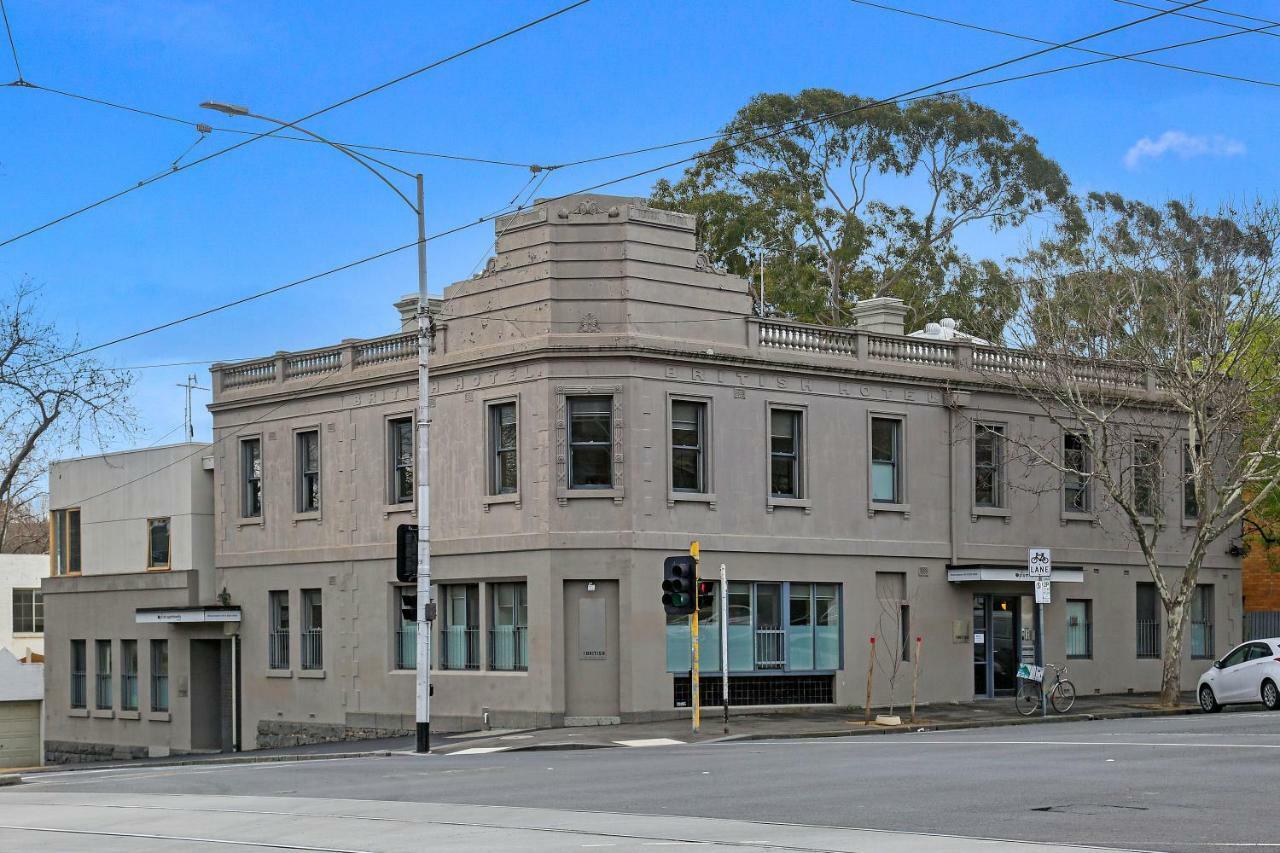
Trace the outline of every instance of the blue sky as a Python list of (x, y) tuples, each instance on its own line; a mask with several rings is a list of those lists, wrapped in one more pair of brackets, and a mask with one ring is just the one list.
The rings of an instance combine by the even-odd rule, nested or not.
[[(338, 140), (534, 163), (554, 163), (714, 132), (754, 93), (822, 86), (878, 98), (1031, 51), (1034, 45), (834, 0), (700, 2), (596, 0), (567, 15), (314, 120), (311, 128)], [(0, 287), (29, 277), (42, 286), (44, 314), (85, 343), (94, 343), (413, 240), (414, 220), (406, 207), (368, 175), (323, 146), (262, 140), (0, 249)], [(235, 102), (287, 120), (299, 117), (561, 6), (565, 2), (199, 2), (195, 0), (6, 0), (24, 75), (34, 83), (223, 126), (262, 127), (197, 109), (206, 98)], [(1103, 188), (1151, 201), (1191, 196), (1203, 204), (1273, 196), (1280, 145), (1273, 131), (1276, 89), (1117, 62), (977, 91), (973, 97), (1016, 118), (1067, 171), (1078, 193)], [(0, 88), (0, 240), (166, 169), (198, 136), (187, 127), (26, 89)], [(413, 256), (407, 252), (259, 302), (104, 351), (105, 361), (121, 366), (247, 357), (393, 331), (393, 300), (417, 287)], [(1152, 13), (1109, 0), (953, 2), (902, 0), (891, 4), (1060, 42)], [(400, 167), (426, 174), (429, 232), (465, 223), (504, 207), (529, 179), (527, 170), (387, 154)], [(1246, 34), (1154, 56), (1162, 61), (1280, 82), (1280, 40)], [(200, 366), (139, 370), (135, 400), (142, 419), (134, 444), (181, 437), (183, 377)], [(492, 225), (482, 225), (430, 244), (431, 290), (472, 274), (492, 246)], [(1227, 32), (1210, 24), (1167, 17), (1088, 43), (1101, 51), (1128, 52)], [(676, 159), (670, 151), (553, 172), (539, 194), (563, 193)], [(1027, 235), (974, 236), (972, 249), (997, 253), (1016, 251)], [(1280, 18), (1280, 6), (1244, 0), (1210, 0), (1234, 12)], [(1060, 51), (987, 76), (1066, 64), (1089, 57)], [(621, 183), (609, 191), (646, 196), (656, 175)], [(194, 149), (205, 154), (239, 138), (216, 132)], [(0, 79), (15, 77), (8, 53), (0, 53)], [(209, 417), (200, 406), (197, 435), (208, 436)]]

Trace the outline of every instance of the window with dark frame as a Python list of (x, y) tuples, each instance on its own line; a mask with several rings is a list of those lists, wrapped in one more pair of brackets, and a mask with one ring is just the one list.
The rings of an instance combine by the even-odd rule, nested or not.
[(706, 421), (707, 403), (685, 400), (671, 400), (671, 484), (673, 492), (694, 493), (707, 493), (707, 488), (705, 443), (706, 439)]
[(95, 645), (95, 707), (100, 710), (107, 710), (112, 708), (112, 640), (96, 640)]
[(1160, 658), (1161, 643), (1159, 609), (1159, 598), (1155, 584), (1151, 582), (1139, 582), (1136, 586), (1136, 657), (1141, 658)]
[(301, 647), (301, 658), (300, 665), (302, 670), (323, 670), (323, 628), (322, 589), (302, 589), (300, 595), (302, 612)]
[(151, 690), (150, 705), (153, 712), (163, 713), (169, 711), (169, 674), (168, 641), (164, 639), (152, 639), (150, 643), (150, 674)]
[(1160, 514), (1160, 443), (1154, 439), (1138, 438), (1133, 441), (1132, 482), (1134, 507), (1139, 516), (1156, 519)]
[(1090, 600), (1068, 599), (1065, 606), (1066, 614), (1066, 657), (1076, 659), (1087, 659), (1092, 657), (1092, 618)]
[(1210, 584), (1198, 584), (1192, 593), (1190, 639), (1190, 654), (1193, 659), (1212, 659), (1214, 655), (1214, 586)]
[(983, 508), (1005, 508), (1006, 504), (1004, 491), (1005, 471), (1005, 426), (1001, 424), (978, 423), (975, 427), (974, 444), (974, 505)]
[(296, 452), (295, 460), (297, 493), (296, 498), (296, 512), (301, 513), (314, 513), (320, 511), (321, 489), (320, 454), (320, 436), (318, 430), (306, 430), (295, 433)]
[(612, 465), (613, 425), (612, 413), (613, 401), (609, 396), (573, 397), (567, 400), (569, 441), (568, 482), (569, 489), (607, 489), (613, 487)]
[(416, 670), (416, 648), (417, 626), (416, 618), (405, 619), (406, 599), (416, 600), (416, 586), (400, 586), (395, 588), (394, 600), (395, 642), (395, 670)]
[(414, 502), (414, 462), (415, 454), (412, 418), (407, 416), (388, 420), (388, 459), (389, 495), (391, 504), (405, 504)]
[(171, 555), (170, 518), (153, 518), (148, 520), (148, 568), (169, 568)]
[(1183, 446), (1183, 519), (1195, 519), (1199, 517), (1199, 502), (1197, 496), (1192, 449), (1189, 442), (1185, 442)]
[(526, 671), (528, 667), (528, 641), (527, 583), (523, 582), (504, 582), (490, 585), (492, 607), (489, 634), (489, 669), (501, 671)]
[(515, 494), (518, 489), (518, 430), (516, 404), (514, 401), (491, 404), (489, 410), (490, 482), (490, 495)]
[(1066, 470), (1063, 474), (1064, 510), (1071, 513), (1088, 513), (1092, 511), (1091, 487), (1091, 461), (1086, 440), (1080, 433), (1064, 433), (1063, 438), (1063, 465)]
[(902, 420), (894, 418), (872, 417), (871, 422), (871, 483), (872, 503), (903, 504), (902, 485)]
[(32, 588), (23, 589), (16, 588), (12, 590), (12, 629), (15, 634), (38, 633), (43, 633), (44, 629), (43, 600), (41, 590)]
[(138, 663), (137, 640), (123, 639), (120, 642), (121, 666), (121, 672), (120, 676), (121, 690), (120, 700), (121, 710), (128, 711), (138, 711)]
[(479, 592), (477, 584), (451, 584), (440, 587), (443, 601), (443, 616), (439, 660), (441, 669), (456, 670), (475, 670), (480, 668), (479, 653)]
[(86, 639), (70, 640), (70, 707), (75, 708), (86, 708), (86, 670), (87, 664)]
[(81, 567), (80, 510), (76, 508), (55, 510), (52, 513), (53, 539), (53, 571), (55, 575), (80, 574)]
[(289, 669), (290, 664), (290, 635), (288, 590), (269, 591), (269, 668), (277, 670)]
[(803, 437), (802, 411), (789, 409), (770, 409), (770, 496), (777, 498), (800, 499), (803, 494), (802, 469)]
[(243, 487), (241, 514), (242, 518), (260, 518), (262, 514), (262, 479), (263, 473), (260, 437), (242, 439), (240, 447), (241, 455), (241, 472)]

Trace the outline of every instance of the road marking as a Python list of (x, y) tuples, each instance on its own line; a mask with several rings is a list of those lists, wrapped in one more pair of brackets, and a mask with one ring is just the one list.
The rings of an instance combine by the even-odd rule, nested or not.
[(477, 747), (467, 748), (448, 753), (449, 756), (486, 754), (505, 751), (512, 747), (499, 746), (501, 747)]
[(646, 747), (680, 745), (685, 745), (684, 741), (677, 740), (666, 738), (652, 738), (650, 739), (618, 740), (612, 741), (616, 744), (626, 747)]
[(1085, 746), (1112, 747), (1155, 747), (1223, 749), (1280, 749), (1280, 744), (1260, 744), (1160, 742), (1082, 741), (1017, 741), (1011, 740), (957, 741), (874, 738), (857, 737), (849, 739), (843, 738), (772, 741), (739, 741), (707, 745), (720, 747), (735, 746), (763, 746), (825, 745), (832, 744), (846, 745), (923, 746)]

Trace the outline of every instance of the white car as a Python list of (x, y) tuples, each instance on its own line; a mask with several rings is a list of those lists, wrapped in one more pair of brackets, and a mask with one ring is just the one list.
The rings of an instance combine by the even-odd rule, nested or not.
[(1219, 660), (1200, 678), (1197, 693), (1202, 710), (1208, 713), (1217, 712), (1224, 705), (1262, 702), (1268, 710), (1280, 710), (1280, 637), (1242, 643)]

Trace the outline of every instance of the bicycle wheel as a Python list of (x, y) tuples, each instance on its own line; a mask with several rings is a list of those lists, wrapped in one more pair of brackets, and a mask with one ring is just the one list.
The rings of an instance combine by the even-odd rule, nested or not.
[(1071, 681), (1065, 679), (1060, 681), (1050, 695), (1051, 702), (1055, 710), (1059, 713), (1067, 713), (1072, 707), (1076, 697), (1076, 692), (1074, 686)]
[(1036, 682), (1025, 680), (1019, 680), (1019, 684), (1015, 698), (1015, 706), (1019, 714), (1026, 716), (1030, 716), (1038, 712), (1041, 707), (1041, 685)]

